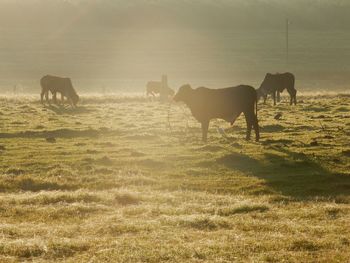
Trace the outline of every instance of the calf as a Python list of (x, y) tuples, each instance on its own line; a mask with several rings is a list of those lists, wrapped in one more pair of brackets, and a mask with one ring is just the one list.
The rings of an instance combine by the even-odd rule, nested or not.
[(250, 139), (252, 127), (254, 127), (257, 142), (260, 137), (259, 132), (259, 128), (257, 116), (257, 97), (256, 90), (250, 86), (242, 85), (234, 87), (219, 89), (210, 89), (203, 87), (192, 89), (190, 85), (183, 85), (178, 91), (174, 98), (175, 101), (182, 101), (189, 107), (195, 119), (202, 124), (202, 140), (206, 142), (210, 119), (219, 118), (228, 121), (233, 125), (235, 121), (243, 111), (245, 116), (247, 127), (246, 140)]

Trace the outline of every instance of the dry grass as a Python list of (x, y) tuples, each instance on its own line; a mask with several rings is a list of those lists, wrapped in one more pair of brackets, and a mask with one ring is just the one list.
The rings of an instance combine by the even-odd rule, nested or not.
[[(347, 262), (350, 257), (350, 156), (350, 96), (323, 96), (302, 96), (300, 105), (291, 107), (284, 102), (276, 107), (261, 105), (259, 111), (262, 139), (260, 143), (244, 141), (245, 125), (242, 117), (232, 129), (222, 121), (212, 122), (208, 144), (201, 143), (199, 125), (180, 107), (148, 101), (140, 97), (132, 98), (85, 97), (82, 104), (76, 110), (51, 107), (43, 107), (32, 98), (11, 99), (0, 98), (0, 262), (34, 261), (39, 262), (276, 262)], [(215, 129), (219, 126), (227, 129), (228, 138), (223, 138)], [(278, 112), (283, 113), (280, 121), (273, 118)], [(172, 130), (167, 127), (169, 111)]]

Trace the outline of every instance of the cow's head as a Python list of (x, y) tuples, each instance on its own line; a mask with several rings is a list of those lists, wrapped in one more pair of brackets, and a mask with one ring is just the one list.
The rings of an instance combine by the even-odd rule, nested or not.
[(273, 79), (273, 75), (269, 73), (268, 72), (265, 76), (265, 77), (259, 89), (261, 89), (269, 85)]
[(73, 94), (72, 95), (72, 101), (74, 105), (75, 106), (76, 106), (79, 100), (79, 95), (75, 93)]
[(274, 75), (269, 73), (267, 73), (261, 85), (260, 86), (257, 90), (257, 94), (258, 100), (262, 97), (266, 96), (268, 93), (269, 87), (272, 87), (274, 84)]
[(180, 101), (184, 102), (188, 101), (191, 95), (193, 90), (189, 84), (187, 84), (182, 86), (181, 86), (176, 94), (173, 99), (175, 100), (173, 101), (180, 102)]

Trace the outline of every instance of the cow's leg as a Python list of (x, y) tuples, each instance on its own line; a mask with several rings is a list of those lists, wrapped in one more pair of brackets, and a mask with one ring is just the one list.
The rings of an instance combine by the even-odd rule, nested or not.
[(156, 97), (155, 93), (152, 91), (149, 93), (151, 95), (150, 98), (151, 101), (154, 101)]
[(64, 106), (64, 96), (62, 92), (61, 94), (61, 101)]
[(253, 126), (255, 133), (256, 137), (256, 141), (259, 141), (260, 137), (259, 127), (257, 115), (254, 112), (252, 117), (253, 119)]
[(207, 121), (203, 121), (201, 122), (202, 132), (202, 138), (203, 142), (207, 142), (207, 137), (209, 125), (209, 120), (205, 120)]
[(57, 92), (53, 92), (53, 103), (56, 104), (57, 104)]
[(297, 90), (295, 90), (294, 93), (294, 105), (298, 104), (297, 103), (297, 99), (296, 97), (297, 93)]
[(244, 113), (245, 117), (247, 126), (246, 139), (246, 140), (250, 140), (252, 127), (253, 125), (253, 120), (251, 112), (247, 111), (245, 112)]
[(280, 96), (280, 92), (278, 90), (277, 93), (277, 102), (280, 102), (281, 100)]
[(50, 104), (49, 96), (49, 92), (48, 89), (45, 93), (45, 99), (48, 104)]
[(266, 104), (267, 99), (267, 95), (268, 94), (264, 95), (264, 104)]
[(45, 92), (46, 91), (42, 90), (40, 95), (41, 97), (41, 104), (44, 104), (43, 97), (44, 99)]
[(272, 94), (273, 99), (274, 103), (275, 106), (276, 104), (276, 92), (275, 90)]
[(294, 94), (293, 90), (289, 89), (287, 89), (288, 94), (289, 92), (290, 100), (290, 105), (292, 105), (294, 100)]

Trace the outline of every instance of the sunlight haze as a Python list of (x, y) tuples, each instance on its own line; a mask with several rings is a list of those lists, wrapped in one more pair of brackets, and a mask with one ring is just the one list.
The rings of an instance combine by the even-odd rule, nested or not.
[[(174, 0), (157, 1), (135, 0), (131, 1), (99, 0), (28, 0), (24, 1), (0, 0), (0, 69), (2, 76), (0, 87), (2, 91), (12, 90), (13, 85), (23, 85), (28, 92), (37, 89), (38, 79), (44, 74), (71, 76), (82, 90), (91, 92), (98, 91), (104, 86), (113, 92), (141, 92), (148, 80), (159, 79), (162, 74), (168, 74), (170, 83), (176, 88), (185, 82), (216, 87), (244, 83), (257, 86), (266, 72), (294, 71), (298, 78), (298, 85), (304, 90), (316, 89), (329, 91), (329, 84), (333, 83), (332, 90), (345, 90), (349, 87), (347, 83), (349, 79), (350, 37), (348, 32), (350, 28), (350, 3), (346, 1), (315, 1), (297, 0), (293, 1), (255, 0), (218, 1)], [(290, 20), (289, 64), (286, 63), (286, 18)]]

